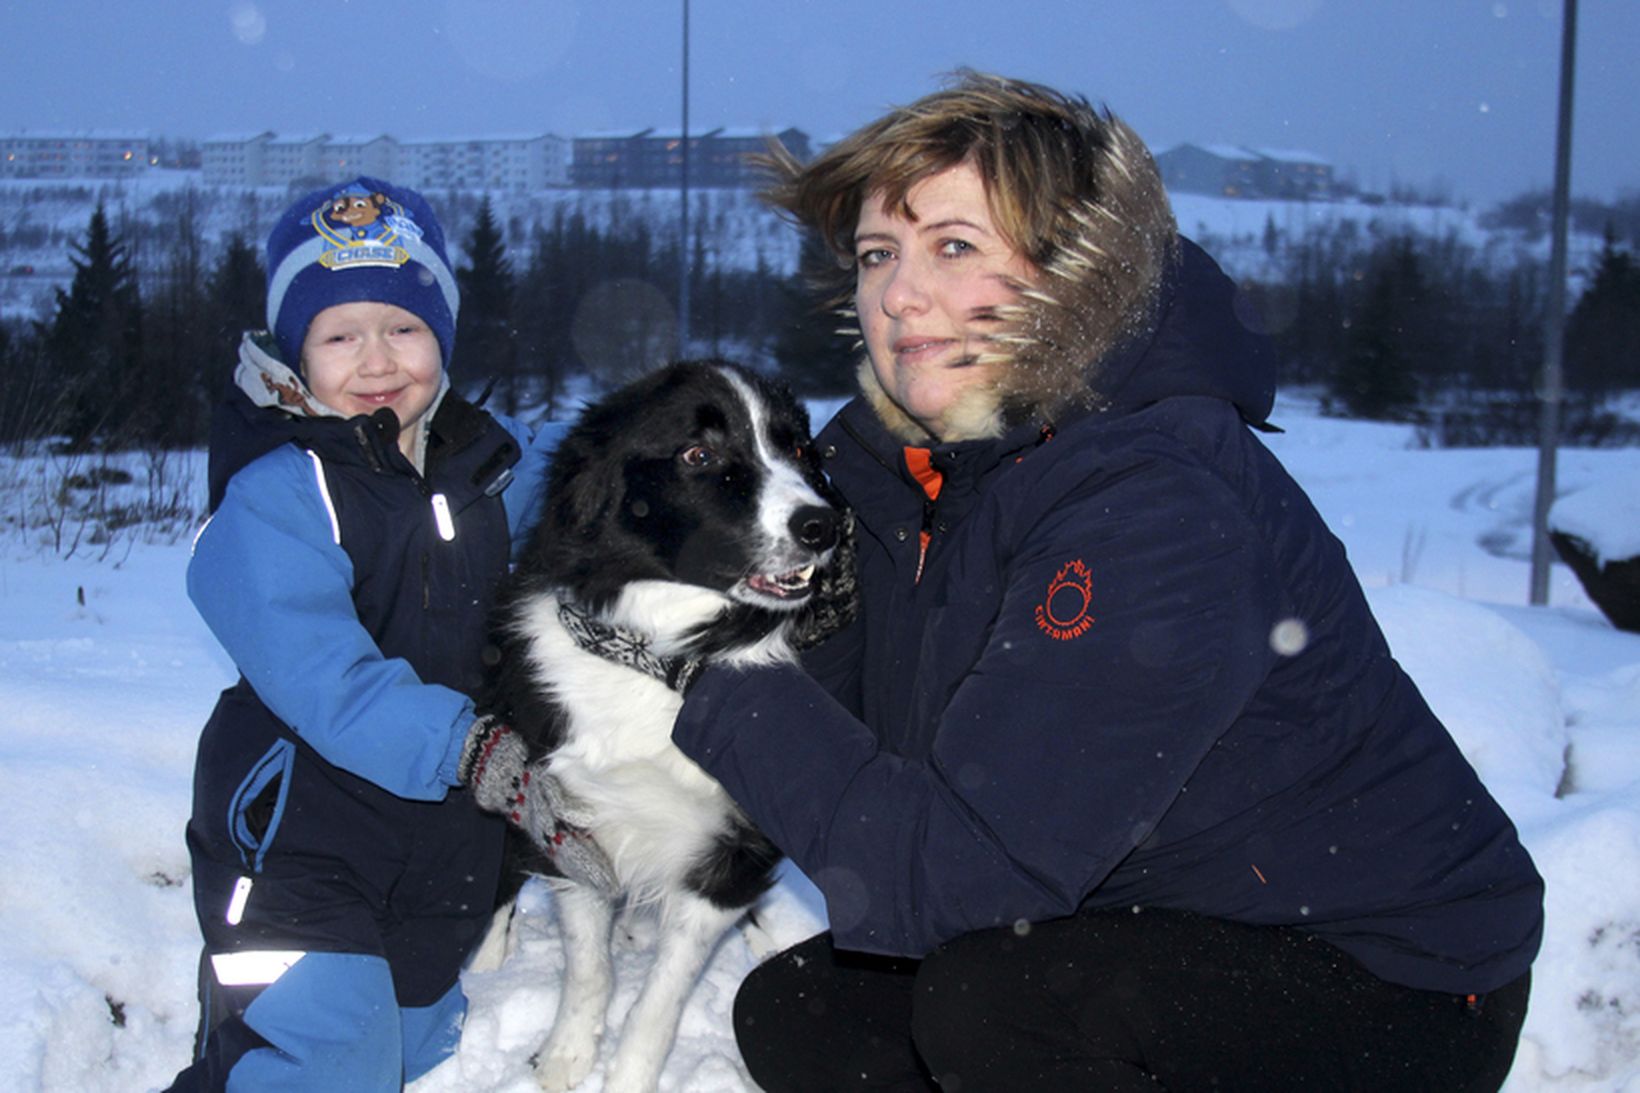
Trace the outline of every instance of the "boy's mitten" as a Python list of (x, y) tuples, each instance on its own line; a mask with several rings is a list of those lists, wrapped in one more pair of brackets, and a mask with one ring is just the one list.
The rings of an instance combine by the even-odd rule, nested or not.
[(548, 772), (548, 759), (529, 762), (528, 747), (508, 725), (487, 715), (476, 720), (468, 735), (458, 770), (462, 781), (472, 789), (476, 803), (487, 810), (502, 813), (547, 855), (565, 878), (592, 888), (613, 899), (619, 895), (619, 885), (612, 863), (590, 834), (593, 815), (586, 805), (563, 788), (561, 782)]
[(533, 768), (526, 770), (524, 776), (530, 786), (537, 786), (555, 820), (548, 827), (524, 829), (532, 840), (550, 859), (565, 878), (598, 891), (608, 900), (617, 900), (621, 894), (620, 885), (612, 863), (586, 826), (592, 815), (582, 802), (568, 793), (557, 778), (547, 774), (543, 760)]
[(458, 766), (458, 779), (472, 790), (476, 802), (485, 810), (510, 814), (514, 823), (521, 823), (521, 817), (515, 812), (524, 770), (529, 758), (527, 744), (506, 724), (488, 714), (476, 719), (469, 730)]

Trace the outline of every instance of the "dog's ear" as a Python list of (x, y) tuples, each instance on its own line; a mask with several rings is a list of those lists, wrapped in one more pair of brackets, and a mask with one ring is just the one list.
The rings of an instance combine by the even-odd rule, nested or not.
[(609, 458), (595, 459), (590, 456), (597, 446), (596, 438), (587, 436), (584, 429), (566, 438), (554, 454), (549, 476), (547, 521), (553, 526), (554, 533), (584, 539), (596, 536), (610, 514), (618, 508), (624, 491), (618, 462)]
[(589, 458), (590, 448), (585, 437), (573, 431), (556, 448), (549, 466), (542, 514), (529, 535), (529, 544), (518, 560), (518, 571), (554, 582), (562, 581), (579, 567), (590, 543), (595, 542), (612, 515), (622, 483), (601, 467), (602, 461)]

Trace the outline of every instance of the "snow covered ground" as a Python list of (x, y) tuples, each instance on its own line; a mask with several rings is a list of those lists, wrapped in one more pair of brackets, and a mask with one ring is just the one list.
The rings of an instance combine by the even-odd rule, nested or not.
[[(1298, 403), (1285, 403), (1275, 418), (1289, 431), (1269, 439), (1347, 545), (1395, 649), (1518, 825), (1548, 882), (1548, 928), (1521, 1050), (1508, 1091), (1640, 1091), (1640, 636), (1616, 631), (1592, 608), (1565, 567), (1555, 566), (1550, 607), (1525, 607), (1535, 454), (1526, 450), (1420, 451), (1407, 428), (1319, 419)], [(94, 1093), (160, 1088), (188, 1058), (193, 1030), (196, 941), (183, 839), (195, 734), (233, 670), (184, 599), (187, 538), (143, 544), (128, 532), (62, 560), (13, 525), (0, 536), (0, 1090)], [(413, 1093), (528, 1093), (528, 1058), (551, 1021), (561, 957), (549, 897), (531, 889), (523, 947), (502, 970), (467, 976), (472, 1009), (460, 1055), (414, 1085)], [(693, 998), (661, 1087), (669, 1093), (720, 1093), (748, 1088), (728, 1026), (734, 986), (757, 958), (738, 932), (724, 941)], [(762, 915), (775, 943), (788, 944), (822, 927), (824, 909), (802, 876), (787, 873)], [(1640, 484), (1640, 450), (1561, 452), (1560, 492), (1570, 494), (1627, 477)], [(0, 465), (0, 527), (43, 496)], [(628, 947), (618, 961), (617, 1015), (631, 1002), (647, 957)]]

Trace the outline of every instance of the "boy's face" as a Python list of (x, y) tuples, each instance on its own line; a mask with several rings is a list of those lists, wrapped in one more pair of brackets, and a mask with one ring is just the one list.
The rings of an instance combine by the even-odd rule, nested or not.
[(319, 312), (310, 324), (302, 345), (302, 371), (313, 394), (325, 405), (347, 416), (372, 413), (383, 406), (393, 409), (401, 425), (400, 448), (409, 456), (413, 447), (413, 426), (426, 414), (439, 389), (442, 373), (441, 349), (435, 334), (418, 316), (398, 306), (376, 302), (357, 302), (335, 305)]

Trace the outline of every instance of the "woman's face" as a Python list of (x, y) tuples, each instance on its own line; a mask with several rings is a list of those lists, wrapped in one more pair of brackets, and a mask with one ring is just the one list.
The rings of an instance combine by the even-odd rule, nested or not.
[(855, 304), (871, 365), (881, 388), (896, 405), (938, 439), (945, 440), (962, 397), (990, 380), (997, 365), (979, 365), (975, 360), (999, 325), (994, 308), (1014, 301), (1018, 286), (1035, 278), (1035, 268), (1001, 234), (993, 220), (980, 174), (965, 162), (922, 180), (910, 189), (907, 201), (915, 218), (908, 219), (883, 206), (880, 195), (873, 195), (864, 203), (855, 234), (856, 283)]

